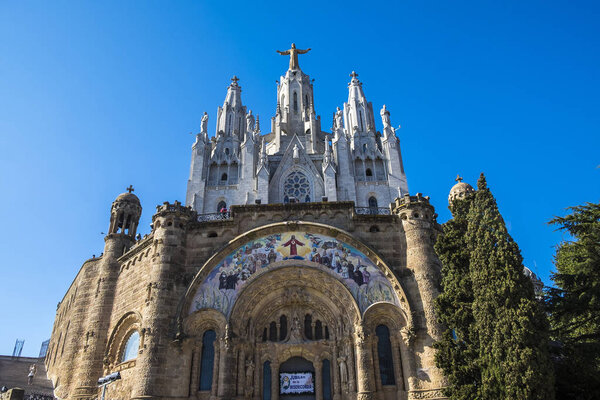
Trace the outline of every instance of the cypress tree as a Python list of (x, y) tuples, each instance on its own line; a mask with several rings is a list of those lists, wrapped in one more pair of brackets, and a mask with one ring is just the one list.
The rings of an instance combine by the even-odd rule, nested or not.
[(465, 238), (468, 224), (467, 218), (472, 199), (472, 195), (462, 199), (457, 199), (451, 202), (450, 207), (453, 218), (442, 226), (443, 232), (436, 241), (435, 249), (443, 265), (441, 286), (442, 290), (436, 301), (437, 312), (442, 323), (446, 328), (441, 340), (436, 343), (436, 365), (441, 368), (448, 379), (449, 385), (444, 394), (454, 400), (471, 400), (476, 398), (481, 379), (481, 375), (477, 363), (477, 357), (479, 349), (477, 334), (475, 330), (472, 309), (473, 298), (472, 285), (469, 273), (469, 263), (470, 257)]
[(496, 201), (488, 187), (484, 175), (481, 174), (468, 217), (467, 233), (465, 238), (470, 256), (469, 270), (472, 283), (473, 301), (472, 306), (475, 330), (478, 335), (478, 364), (481, 369), (481, 384), (478, 388), (478, 399), (529, 399), (550, 400), (554, 398), (552, 366), (548, 355), (548, 324), (540, 304), (535, 298), (532, 282), (523, 274), (522, 256), (517, 245), (509, 234), (497, 207)]
[(572, 213), (564, 217), (555, 218), (549, 222), (569, 234), (570, 238), (562, 242), (557, 248), (554, 261), (556, 271), (552, 277), (556, 287), (548, 289), (547, 302), (552, 330), (552, 337), (559, 343), (553, 350), (557, 380), (557, 397), (564, 399), (577, 399), (588, 400), (600, 398), (600, 204), (588, 203), (584, 205), (570, 208)]

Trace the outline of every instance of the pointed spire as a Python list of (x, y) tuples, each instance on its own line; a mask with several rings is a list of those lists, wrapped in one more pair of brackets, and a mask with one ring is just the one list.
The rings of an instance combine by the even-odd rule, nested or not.
[(242, 106), (241, 95), (241, 87), (238, 83), (239, 79), (235, 74), (231, 79), (231, 84), (229, 85), (225, 101), (225, 104), (227, 104), (234, 108), (238, 106)]

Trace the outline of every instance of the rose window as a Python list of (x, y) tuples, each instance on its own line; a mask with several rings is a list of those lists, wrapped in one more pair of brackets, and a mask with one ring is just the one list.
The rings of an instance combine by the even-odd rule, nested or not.
[(303, 202), (310, 202), (310, 183), (307, 177), (302, 173), (297, 171), (293, 171), (287, 178), (284, 184), (284, 202), (289, 202), (290, 198), (294, 198), (298, 201)]

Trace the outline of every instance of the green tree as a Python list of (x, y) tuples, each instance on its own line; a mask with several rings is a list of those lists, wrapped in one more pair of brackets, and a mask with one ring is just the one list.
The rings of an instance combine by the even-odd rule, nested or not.
[(450, 380), (446, 393), (451, 399), (488, 400), (550, 400), (554, 399), (553, 372), (548, 351), (548, 323), (541, 304), (536, 300), (532, 283), (525, 275), (520, 250), (508, 232), (497, 207), (496, 201), (488, 187), (483, 173), (478, 182), (478, 190), (463, 200), (453, 200), (451, 207), (453, 219), (443, 225), (443, 232), (436, 243), (436, 250), (443, 264), (442, 273), (442, 292), (436, 301), (437, 310), (441, 321), (447, 328), (442, 339), (437, 344), (436, 362)]
[(471, 208), (469, 212), (466, 239), (470, 255), (470, 272), (473, 294), (473, 315), (479, 342), (478, 363), (481, 369), (481, 383), (477, 396), (482, 399), (532, 399), (549, 400), (554, 398), (553, 381), (553, 371), (548, 352), (548, 323), (540, 303), (536, 300), (532, 283), (523, 273), (524, 268), (519, 248), (508, 232), (497, 207), (496, 201), (487, 185), (485, 177), (481, 174)]
[(436, 300), (437, 311), (441, 321), (447, 328), (441, 340), (435, 344), (436, 350), (436, 363), (444, 372), (449, 381), (449, 385), (444, 394), (452, 399), (469, 400), (475, 399), (481, 382), (481, 373), (477, 365), (477, 357), (479, 348), (477, 334), (474, 328), (474, 322), (472, 310), (473, 297), (471, 280), (469, 274), (469, 261), (470, 257), (465, 238), (468, 224), (468, 215), (472, 197), (468, 197), (463, 200), (457, 199), (451, 203), (450, 208), (453, 218), (442, 226), (443, 232), (436, 241), (435, 249), (443, 264), (442, 273), (442, 291)]
[(557, 248), (554, 261), (556, 271), (552, 277), (556, 287), (547, 290), (547, 302), (552, 330), (552, 336), (559, 344), (553, 349), (557, 381), (557, 397), (564, 399), (600, 399), (600, 204), (588, 203), (587, 204), (570, 208), (571, 214), (553, 219), (549, 222), (569, 234), (570, 240), (563, 241)]

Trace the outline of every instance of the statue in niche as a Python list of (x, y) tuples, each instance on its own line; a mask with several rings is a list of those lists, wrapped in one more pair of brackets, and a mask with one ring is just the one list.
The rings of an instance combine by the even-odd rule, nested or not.
[(299, 149), (297, 144), (295, 144), (293, 148), (293, 158), (294, 160), (298, 160), (299, 158)]
[(343, 391), (346, 392), (348, 391), (348, 371), (346, 361), (346, 356), (343, 355), (338, 358), (339, 369), (340, 373), (340, 379)]
[(246, 131), (249, 133), (254, 131), (255, 127), (255, 119), (253, 115), (251, 109), (248, 114), (246, 116), (246, 120), (247, 124), (246, 127)]
[(201, 120), (201, 133), (207, 133), (207, 125), (209, 117), (208, 116), (207, 112), (204, 112), (204, 113)]
[(294, 313), (292, 320), (291, 326), (290, 335), (288, 342), (295, 343), (301, 342), (304, 340), (303, 339), (301, 331), (301, 325), (300, 320), (296, 314)]
[(337, 106), (337, 110), (335, 114), (335, 120), (336, 130), (340, 130), (343, 129), (343, 114), (342, 110), (338, 107)]
[(254, 368), (254, 363), (251, 359), (247, 359), (245, 363), (246, 368), (245, 381), (245, 392), (246, 398), (251, 398), (253, 393), (253, 388)]

